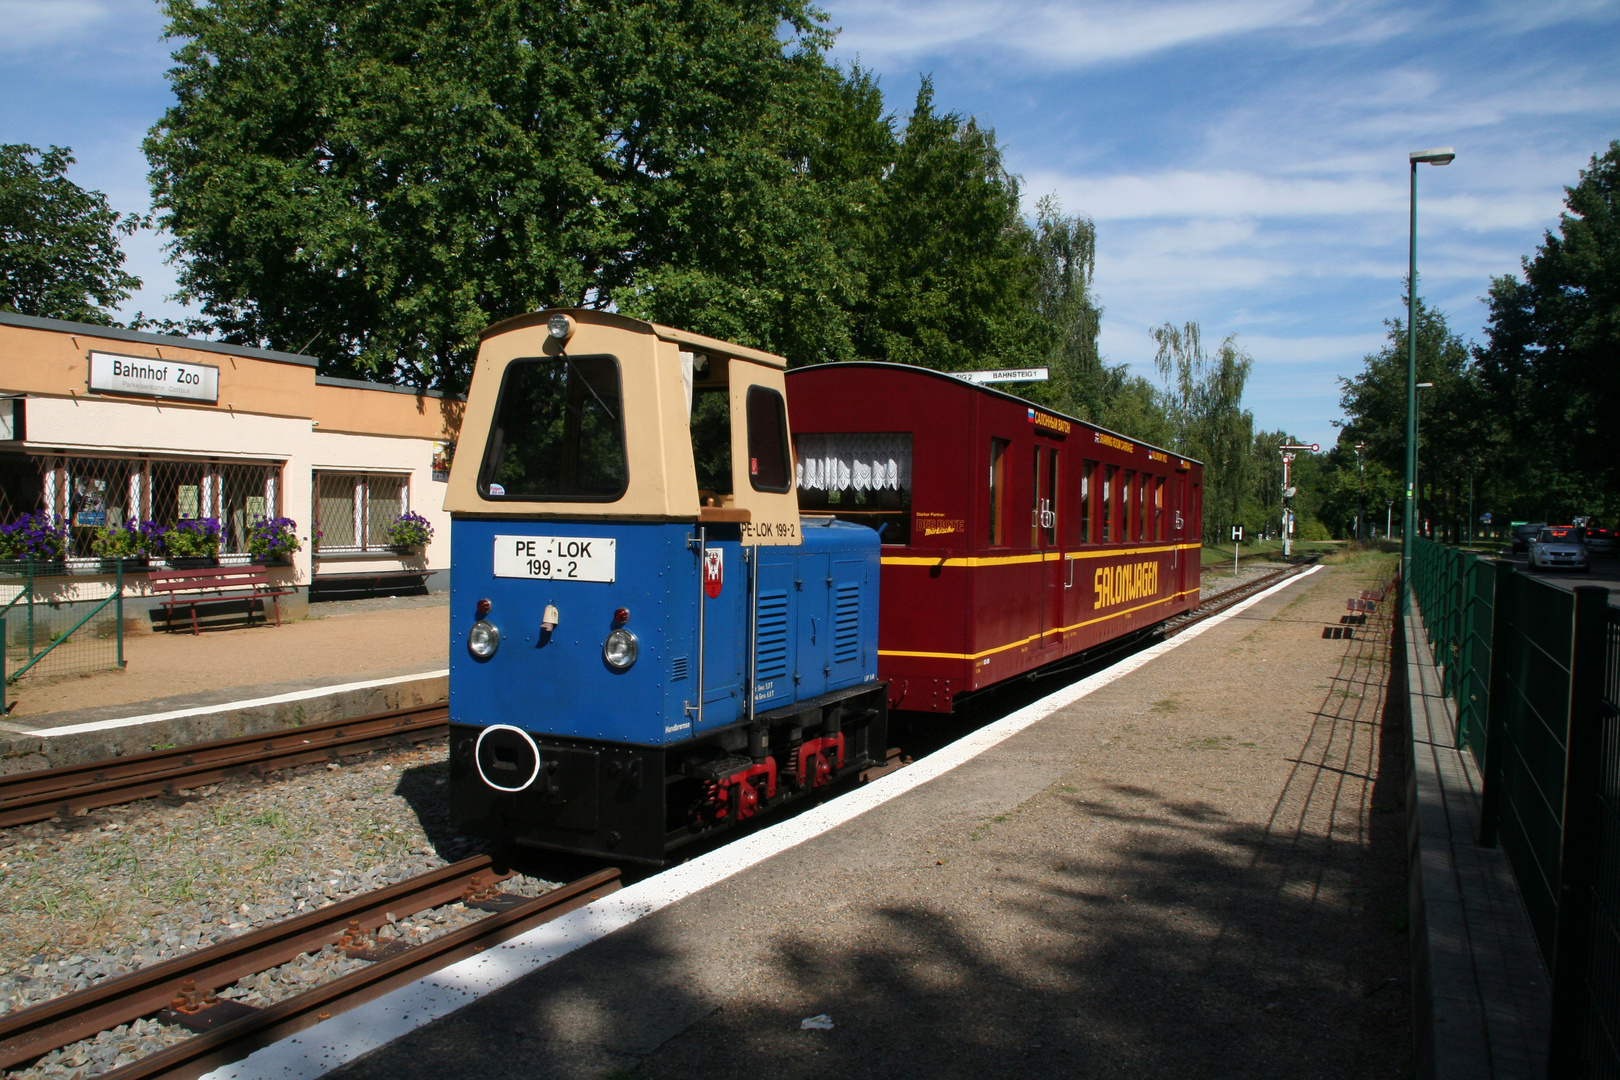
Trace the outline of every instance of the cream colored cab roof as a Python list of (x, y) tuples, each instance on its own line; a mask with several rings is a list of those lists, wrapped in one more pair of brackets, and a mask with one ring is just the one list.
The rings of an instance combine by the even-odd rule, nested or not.
[[(550, 519), (599, 519), (737, 523), (749, 543), (798, 543), (796, 492), (756, 492), (738, 465), (747, 461), (745, 396), (748, 385), (766, 386), (785, 397), (785, 360), (780, 356), (645, 321), (588, 309), (551, 309), (504, 320), (484, 332), (474, 370), (444, 508), (457, 514)], [(620, 365), (628, 482), (623, 496), (612, 502), (534, 502), (483, 498), (477, 483), (505, 369), (515, 359), (559, 356), (564, 348), (573, 357), (613, 355)], [(688, 391), (682, 370), (681, 352), (706, 354), (712, 363), (725, 360), (731, 387), (733, 494), (717, 507), (700, 507), (690, 430)], [(565, 346), (548, 333), (548, 320), (559, 312), (574, 319), (574, 330)]]

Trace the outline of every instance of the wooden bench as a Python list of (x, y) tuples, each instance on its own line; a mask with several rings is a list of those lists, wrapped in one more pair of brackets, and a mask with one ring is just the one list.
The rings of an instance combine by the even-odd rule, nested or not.
[(173, 609), (178, 606), (190, 606), (194, 636), (198, 633), (196, 604), (248, 600), (248, 625), (252, 625), (253, 601), (268, 600), (274, 607), (276, 626), (280, 626), (278, 597), (294, 594), (296, 590), (272, 585), (263, 567), (236, 566), (182, 570), (153, 570), (149, 575), (149, 584), (154, 594), (168, 594), (160, 602), (168, 610), (169, 630), (173, 630)]

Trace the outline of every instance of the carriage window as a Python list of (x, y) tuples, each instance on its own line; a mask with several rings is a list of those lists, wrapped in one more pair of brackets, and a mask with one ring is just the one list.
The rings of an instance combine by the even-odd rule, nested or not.
[(1119, 515), (1120, 521), (1120, 541), (1129, 542), (1136, 538), (1136, 521), (1139, 517), (1139, 512), (1135, 505), (1136, 477), (1136, 470), (1125, 470), (1121, 491)]
[(1042, 490), (1040, 481), (1041, 475), (1040, 463), (1041, 459), (1041, 446), (1034, 446), (1033, 453), (1032, 484), (1031, 488), (1032, 502), (1030, 547), (1039, 547), (1040, 539)]
[(1157, 541), (1163, 541), (1167, 539), (1164, 511), (1164, 499), (1165, 477), (1157, 476), (1154, 481), (1153, 511), (1154, 515), (1154, 536)]
[(733, 494), (731, 442), (730, 398), (728, 386), (695, 387), (690, 415), (690, 428), (699, 497), (705, 504)]
[(1101, 487), (1101, 526), (1102, 530), (1101, 543), (1111, 543), (1118, 539), (1115, 529), (1113, 503), (1113, 495), (1118, 467), (1110, 464), (1104, 466), (1104, 481)]
[(1003, 545), (1005, 541), (1003, 526), (1006, 479), (1005, 453), (1010, 443), (1006, 440), (992, 438), (991, 445), (989, 483), (989, 543), (993, 546)]
[(754, 385), (747, 390), (746, 404), (748, 431), (749, 476), (752, 487), (760, 491), (784, 493), (791, 490), (785, 406), (781, 395), (771, 388)]
[(1080, 505), (1081, 515), (1080, 534), (1078, 542), (1084, 544), (1093, 542), (1091, 530), (1092, 515), (1091, 508), (1091, 482), (1096, 463), (1085, 459), (1082, 463), (1080, 491)]
[(623, 432), (619, 367), (612, 357), (527, 358), (511, 361), (505, 372), (479, 479), (480, 492), (485, 498), (542, 501), (612, 501), (622, 496), (627, 484), (627, 464)]
[(922, 514), (912, 523), (912, 434), (908, 433), (802, 433), (794, 435), (797, 454), (797, 485), (800, 508), (806, 511), (832, 513), (836, 518), (876, 529), (884, 545), (911, 544), (915, 532), (924, 537), (939, 537), (937, 543), (961, 542), (963, 523), (940, 514)]

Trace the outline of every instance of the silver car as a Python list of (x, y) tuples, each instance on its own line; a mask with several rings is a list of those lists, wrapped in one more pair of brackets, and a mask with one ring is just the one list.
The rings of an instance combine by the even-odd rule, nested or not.
[(1573, 526), (1551, 526), (1543, 529), (1529, 546), (1529, 564), (1532, 569), (1565, 568), (1584, 572), (1589, 569), (1590, 561), (1589, 554), (1578, 529)]

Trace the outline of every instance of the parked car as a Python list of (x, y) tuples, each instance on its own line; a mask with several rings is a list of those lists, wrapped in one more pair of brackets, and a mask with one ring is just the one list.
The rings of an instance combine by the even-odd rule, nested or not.
[(1529, 564), (1532, 569), (1566, 568), (1585, 572), (1590, 566), (1589, 552), (1582, 540), (1580, 530), (1573, 526), (1550, 526), (1542, 529), (1538, 537), (1529, 546)]
[(1584, 542), (1591, 556), (1608, 558), (1615, 555), (1620, 538), (1614, 529), (1598, 526), (1590, 526), (1584, 530)]
[(1546, 523), (1526, 523), (1514, 526), (1512, 533), (1512, 552), (1516, 554), (1528, 551), (1531, 545), (1537, 538), (1543, 529), (1547, 528)]

